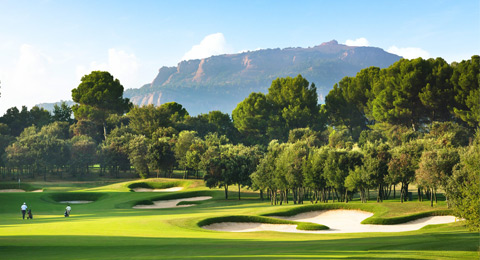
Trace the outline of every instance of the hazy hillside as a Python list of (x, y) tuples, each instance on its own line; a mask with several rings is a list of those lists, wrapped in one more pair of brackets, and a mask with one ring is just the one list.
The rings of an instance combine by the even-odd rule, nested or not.
[(319, 102), (323, 102), (323, 98), (337, 81), (346, 76), (352, 76), (365, 67), (374, 66), (385, 68), (401, 58), (396, 55), (388, 53), (379, 48), (371, 47), (356, 47), (343, 45), (334, 40), (311, 48), (299, 48), (269, 49), (233, 54), (220, 55), (198, 60), (181, 61), (176, 67), (162, 67), (154, 80), (139, 89), (127, 89), (124, 96), (130, 98), (137, 105), (153, 104), (157, 105), (173, 101), (180, 103), (192, 114), (205, 113), (212, 110), (219, 110), (230, 113), (236, 105), (252, 92), (266, 92), (273, 79), (278, 77), (295, 76), (300, 74), (310, 81), (315, 83), (320, 98)]

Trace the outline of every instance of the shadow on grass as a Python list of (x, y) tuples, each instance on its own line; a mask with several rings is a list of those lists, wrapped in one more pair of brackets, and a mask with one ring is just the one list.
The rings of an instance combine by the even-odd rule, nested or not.
[[(260, 235), (255, 239), (231, 239), (234, 235), (225, 239), (209, 238), (192, 238), (178, 237), (160, 238), (126, 237), (74, 236), (0, 236), (0, 248), (2, 252), (2, 259), (20, 259), (24, 258), (47, 259), (61, 258), (122, 259), (185, 259), (198, 258), (211, 259), (251, 258), (260, 259), (329, 259), (333, 258), (378, 259), (398, 259), (402, 258), (415, 259), (447, 258), (464, 259), (475, 258), (478, 245), (479, 234), (464, 232), (436, 232), (424, 234), (388, 236), (319, 240), (291, 241), (280, 240), (274, 241), (263, 240)], [(261, 235), (269, 235), (265, 231)]]

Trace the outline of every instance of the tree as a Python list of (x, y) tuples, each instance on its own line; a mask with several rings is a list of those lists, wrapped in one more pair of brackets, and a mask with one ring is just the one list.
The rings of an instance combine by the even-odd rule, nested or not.
[(175, 123), (176, 122), (180, 122), (184, 120), (185, 118), (189, 116), (189, 114), (185, 108), (180, 104), (175, 102), (170, 102), (163, 104), (160, 106), (162, 110), (164, 110), (169, 116), (170, 121)]
[[(148, 148), (148, 159), (153, 168), (164, 173), (164, 176), (167, 177), (167, 173), (170, 177), (172, 172), (176, 161), (174, 150), (174, 144), (171, 138), (164, 137), (155, 139), (154, 139)], [(158, 179), (158, 172), (157, 177)]]
[(111, 114), (118, 114), (120, 115), (126, 113), (132, 106), (128, 98), (123, 98), (123, 93), (124, 89), (119, 80), (114, 78), (109, 72), (101, 71), (92, 71), (91, 73), (82, 77), (81, 82), (78, 87), (72, 90), (72, 98), (74, 102), (79, 103), (72, 107), (76, 120), (90, 120), (104, 126), (103, 127), (104, 132), (103, 134), (105, 139), (107, 137), (106, 122), (107, 117)]
[(266, 190), (270, 198), (272, 205), (277, 203), (277, 196), (278, 188), (276, 180), (275, 182), (276, 166), (276, 161), (278, 156), (283, 150), (285, 144), (279, 144), (277, 140), (273, 140), (269, 143), (267, 151), (263, 158), (260, 160), (255, 172), (252, 173), (251, 178), (253, 187), (260, 190), (260, 196), (264, 195), (263, 194), (263, 190)]
[(443, 149), (437, 149), (430, 151), (424, 151), (420, 159), (419, 167), (416, 171), (416, 178), (418, 183), (430, 189), (430, 195), (431, 205), (433, 208), (433, 200), (437, 201), (436, 192), (437, 188), (441, 187), (446, 188), (448, 179), (452, 174), (453, 167), (459, 162), (459, 156), (457, 151), (453, 149), (441, 148)]
[(229, 145), (209, 146), (202, 159), (202, 165), (206, 173), (204, 177), (205, 182), (207, 187), (211, 188), (216, 187), (223, 187), (225, 194), (225, 199), (228, 199), (228, 187), (234, 183), (234, 179), (232, 174), (231, 167), (228, 167), (229, 159), (226, 152), (229, 148), (230, 144)]
[(59, 107), (56, 103), (54, 106), (54, 109), (52, 119), (54, 121), (59, 121), (66, 122), (70, 124), (73, 124), (74, 121), (72, 117), (72, 112), (73, 112), (71, 107), (67, 105), (65, 101), (63, 101)]
[(480, 56), (474, 55), (471, 60), (463, 61), (455, 66), (451, 81), (453, 83), (455, 96), (454, 97), (456, 103), (453, 109), (454, 115), (466, 123), (471, 127), (476, 127), (480, 126)]
[(166, 108), (162, 106), (158, 107), (154, 107), (152, 104), (147, 106), (139, 107), (137, 106), (133, 107), (127, 115), (130, 120), (129, 126), (138, 134), (144, 135), (149, 138), (151, 138), (153, 133), (159, 128), (164, 127), (169, 127), (172, 125), (171, 116), (170, 112)]
[(232, 113), (232, 116), (234, 125), (243, 136), (246, 141), (251, 144), (256, 142), (265, 143), (267, 140), (267, 131), (270, 115), (272, 111), (272, 105), (267, 100), (266, 96), (262, 93), (258, 93), (252, 92), (246, 99), (239, 103)]
[(273, 81), (266, 96), (267, 101), (272, 104), (274, 112), (272, 116), (279, 115), (278, 119), (273, 118), (270, 127), (276, 127), (276, 123), (281, 124), (281, 132), (273, 134), (270, 138), (277, 138), (281, 140), (285, 140), (290, 129), (309, 127), (316, 130), (320, 130), (324, 127), (324, 123), (320, 119), (320, 107), (318, 104), (318, 99), (315, 84), (311, 84), (299, 74), (297, 77), (293, 78), (289, 77), (283, 78), (279, 78)]
[(465, 219), (469, 228), (473, 231), (480, 231), (480, 208), (479, 204), (480, 198), (480, 175), (478, 171), (480, 168), (480, 132), (477, 131), (476, 137), (473, 143), (463, 151), (460, 154), (460, 162), (454, 167), (452, 177), (448, 180), (448, 184), (446, 188), (446, 195), (448, 196), (449, 202), (453, 207), (456, 216), (460, 217)]
[(149, 178), (148, 155), (148, 146), (149, 148), (148, 140), (145, 136), (141, 135), (136, 135), (130, 140), (129, 145), (129, 156), (130, 162), (133, 166), (139, 177), (144, 178)]
[(187, 172), (187, 162), (186, 155), (189, 149), (194, 142), (197, 137), (196, 136), (196, 132), (192, 131), (183, 131), (179, 133), (175, 146), (174, 150), (175, 152), (175, 157), (180, 167), (184, 169), (184, 178), (186, 178)]
[(415, 172), (418, 167), (418, 162), (422, 153), (423, 149), (423, 145), (414, 142), (410, 142), (398, 147), (393, 150), (392, 158), (388, 164), (388, 168), (389, 176), (392, 180), (398, 180), (401, 184), (401, 192), (400, 196), (402, 204), (405, 199), (406, 200), (408, 189), (409, 184), (414, 181), (415, 177)]
[[(378, 191), (377, 202), (382, 201), (388, 197), (387, 188), (387, 184), (385, 181), (386, 177), (388, 174), (388, 164), (391, 159), (390, 148), (387, 144), (385, 144), (378, 142), (367, 144), (364, 149), (365, 155), (363, 159), (363, 167), (361, 170), (365, 171), (362, 176), (366, 184), (370, 186), (376, 186)], [(363, 172), (355, 172), (355, 174), (361, 173)]]
[(72, 170), (75, 175), (79, 169), (81, 176), (89, 172), (89, 166), (95, 163), (96, 157), (96, 152), (97, 146), (95, 142), (91, 137), (83, 135), (78, 136), (74, 136), (70, 141), (71, 147), (71, 157), (70, 162)]
[(327, 146), (312, 149), (304, 167), (304, 178), (305, 186), (313, 190), (314, 191), (312, 201), (318, 202), (319, 200), (323, 202), (327, 202), (326, 189), (326, 181), (324, 173), (325, 163), (329, 151)]
[(133, 136), (132, 131), (126, 127), (114, 128), (108, 135), (108, 137), (100, 146), (100, 151), (102, 166), (103, 169), (109, 168), (111, 174), (118, 178), (119, 170), (129, 170), (131, 165), (129, 159), (129, 144)]

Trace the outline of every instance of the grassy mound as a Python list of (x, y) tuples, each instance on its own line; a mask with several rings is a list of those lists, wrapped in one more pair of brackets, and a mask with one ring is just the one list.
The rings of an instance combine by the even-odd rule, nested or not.
[(424, 212), (412, 214), (404, 216), (387, 218), (375, 217), (375, 215), (362, 221), (361, 223), (364, 224), (369, 224), (390, 225), (399, 224), (409, 222), (418, 219), (433, 216), (440, 216), (453, 215), (453, 211), (451, 210), (436, 210), (434, 211)]
[(22, 189), (20, 190), (31, 191), (39, 189), (37, 188), (32, 185), (28, 183), (22, 183), (19, 185), (18, 183), (14, 182), (2, 182), (4, 183), (0, 183), (0, 189)]
[(350, 210), (360, 210), (370, 212), (375, 214), (373, 216), (366, 219), (361, 222), (363, 224), (368, 224), (389, 225), (405, 223), (407, 222), (426, 217), (435, 216), (439, 216), (452, 215), (454, 211), (450, 210), (437, 210), (425, 212), (411, 214), (403, 216), (393, 217), (380, 217), (385, 214), (387, 210), (380, 204), (343, 204), (337, 203), (339, 204), (318, 204), (308, 205), (290, 208), (282, 211), (272, 212), (261, 215), (264, 216), (293, 216), (302, 213), (314, 211), (327, 210), (343, 209)]
[(47, 197), (55, 202), (68, 201), (96, 201), (102, 198), (102, 197), (106, 195), (102, 193), (88, 192), (81, 192), (83, 193), (77, 192), (70, 192), (66, 193), (51, 193), (47, 195), (44, 196)]
[(131, 191), (136, 188), (158, 189), (165, 189), (169, 188), (176, 187), (184, 186), (184, 183), (180, 181), (175, 181), (177, 182), (135, 182), (128, 185), (127, 187), (131, 189)]
[(216, 223), (229, 222), (252, 223), (278, 224), (292, 224), (297, 225), (297, 230), (307, 230), (311, 231), (316, 230), (323, 230), (330, 229), (326, 226), (314, 223), (292, 221), (260, 216), (253, 216), (237, 215), (229, 216), (209, 218), (202, 220), (196, 224), (200, 227), (210, 225)]
[[(137, 201), (134, 201), (131, 206), (142, 205), (154, 205), (153, 201), (168, 200), (180, 199), (187, 198), (203, 196), (210, 196), (214, 197), (212, 191), (202, 190), (204, 191), (197, 191), (185, 192), (166, 194), (158, 196), (153, 197), (149, 199), (145, 199)], [(183, 204), (183, 205), (188, 204), (200, 204), (204, 201), (188, 201)], [(121, 207), (125, 206), (123, 203), (122, 205), (118, 205)], [(182, 205), (182, 202), (180, 202), (179, 205)]]

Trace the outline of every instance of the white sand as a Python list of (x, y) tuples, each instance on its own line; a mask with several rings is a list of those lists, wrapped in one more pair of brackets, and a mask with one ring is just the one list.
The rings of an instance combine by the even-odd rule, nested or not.
[(134, 188), (133, 191), (138, 192), (172, 192), (179, 191), (183, 189), (183, 187), (172, 187), (170, 188), (163, 189), (159, 189), (141, 188)]
[(19, 189), (0, 189), (0, 192), (25, 192), (25, 190)]
[(36, 190), (30, 191), (33, 192), (43, 192), (43, 190), (41, 189)]
[(290, 217), (275, 217), (278, 218), (303, 222), (309, 222), (316, 223), (328, 226), (330, 230), (310, 231), (297, 230), (295, 225), (282, 225), (254, 223), (237, 223), (229, 222), (217, 223), (202, 227), (210, 230), (236, 232), (269, 231), (304, 233), (350, 233), (373, 232), (400, 232), (417, 230), (427, 225), (448, 223), (456, 221), (454, 216), (440, 216), (428, 217), (401, 224), (391, 225), (364, 225), (360, 222), (374, 214), (372, 213), (354, 210), (330, 210), (326, 211), (316, 211), (303, 213)]
[(93, 202), (94, 201), (86, 201), (82, 200), (78, 200), (76, 201), (60, 201), (60, 203), (75, 204), (85, 204)]
[(177, 205), (179, 202), (184, 201), (198, 201), (207, 200), (213, 198), (210, 196), (198, 196), (200, 197), (185, 198), (181, 199), (167, 200), (154, 201), (153, 203), (155, 204), (151, 205), (137, 205), (132, 208), (139, 209), (157, 209), (168, 208), (183, 207), (187, 207), (192, 206), (195, 204), (189, 205)]

